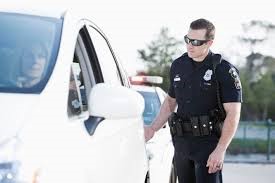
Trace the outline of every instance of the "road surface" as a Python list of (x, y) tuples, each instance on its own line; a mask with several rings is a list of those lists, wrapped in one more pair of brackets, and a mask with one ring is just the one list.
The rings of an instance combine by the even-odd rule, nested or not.
[(249, 183), (274, 183), (275, 181), (275, 164), (251, 164), (231, 163), (226, 163), (224, 164), (223, 173), (223, 177), (224, 183), (242, 183), (240, 182)]

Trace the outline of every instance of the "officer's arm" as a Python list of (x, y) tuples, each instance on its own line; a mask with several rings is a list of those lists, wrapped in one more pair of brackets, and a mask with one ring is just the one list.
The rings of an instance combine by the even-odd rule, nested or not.
[(176, 100), (177, 99), (170, 97), (168, 94), (164, 101), (162, 105), (158, 114), (152, 124), (151, 128), (155, 131), (157, 131), (167, 122), (168, 118), (175, 109), (177, 105)]
[(225, 151), (229, 145), (235, 133), (239, 122), (241, 109), (241, 103), (236, 102), (232, 103), (234, 102), (230, 103), (224, 103), (223, 105), (226, 113), (226, 117), (224, 123), (221, 136), (217, 147), (220, 148)]

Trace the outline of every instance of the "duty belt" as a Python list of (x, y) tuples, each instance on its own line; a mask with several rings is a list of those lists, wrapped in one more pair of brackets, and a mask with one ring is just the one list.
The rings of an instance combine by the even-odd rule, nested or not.
[(214, 126), (214, 122), (209, 119), (211, 118), (207, 115), (198, 116), (190, 117), (189, 120), (183, 119), (180, 117), (175, 114), (177, 113), (174, 113), (169, 117), (168, 122), (170, 127), (170, 131), (172, 136), (182, 136), (187, 133), (191, 134), (194, 136), (200, 136), (211, 135), (212, 131), (213, 133)]

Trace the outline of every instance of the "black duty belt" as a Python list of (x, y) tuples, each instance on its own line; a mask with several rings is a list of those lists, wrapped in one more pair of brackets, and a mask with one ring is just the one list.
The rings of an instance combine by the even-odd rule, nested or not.
[(213, 128), (214, 122), (210, 120), (209, 116), (205, 115), (201, 115), (203, 116), (191, 117), (190, 116), (190, 120), (186, 121), (181, 118), (182, 117), (175, 116), (168, 119), (168, 124), (169, 122), (170, 129), (172, 136), (182, 136), (187, 133), (192, 133), (194, 137), (195, 136), (200, 136), (211, 135)]

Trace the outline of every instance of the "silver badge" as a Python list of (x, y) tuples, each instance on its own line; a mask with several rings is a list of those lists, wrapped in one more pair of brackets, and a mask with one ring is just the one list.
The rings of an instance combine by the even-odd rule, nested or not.
[(212, 80), (211, 79), (211, 77), (213, 73), (213, 71), (208, 69), (205, 73), (204, 77), (202, 78), (206, 81)]

